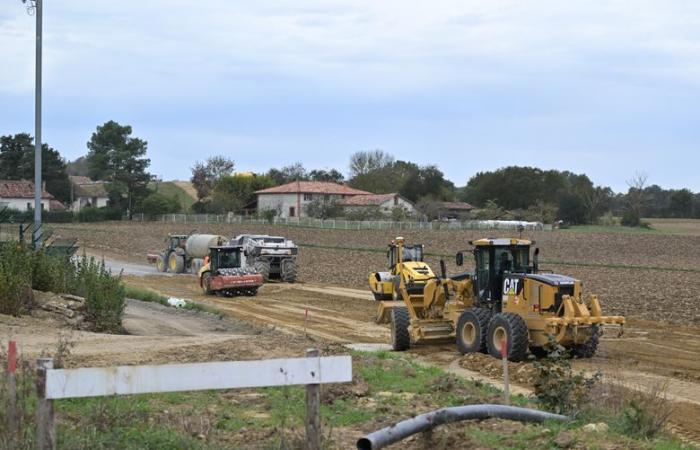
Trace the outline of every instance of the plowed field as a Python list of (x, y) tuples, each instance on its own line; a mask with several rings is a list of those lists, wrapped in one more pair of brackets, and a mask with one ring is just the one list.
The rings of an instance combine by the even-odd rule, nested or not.
[[(568, 274), (583, 280), (585, 291), (598, 293), (607, 312), (672, 323), (700, 324), (700, 310), (697, 306), (697, 298), (700, 288), (700, 235), (670, 235), (651, 233), (583, 233), (560, 231), (527, 233), (523, 237), (535, 239), (541, 250), (541, 266), (559, 273)], [(325, 230), (270, 226), (202, 225), (116, 222), (116, 223), (53, 225), (54, 232), (65, 237), (78, 237), (81, 245), (106, 255), (136, 262), (145, 262), (145, 253), (162, 248), (167, 233), (189, 233), (196, 227), (199, 233), (215, 233), (230, 236), (241, 233), (282, 234), (294, 240), (300, 247), (300, 281), (365, 289), (368, 272), (387, 266), (384, 251), (396, 231)], [(452, 256), (456, 251), (468, 248), (468, 240), (486, 236), (509, 236), (503, 232), (483, 231), (412, 231), (402, 233), (408, 241), (425, 243), (428, 262), (435, 267), (441, 257), (445, 258), (451, 271), (457, 271)]]

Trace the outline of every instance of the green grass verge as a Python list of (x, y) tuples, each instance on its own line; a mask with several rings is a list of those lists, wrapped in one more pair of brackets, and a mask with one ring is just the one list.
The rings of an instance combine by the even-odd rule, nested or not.
[[(252, 390), (214, 391), (86, 399), (60, 400), (55, 404), (59, 419), (58, 449), (149, 449), (169, 448), (180, 449), (259, 448), (295, 448), (302, 443), (305, 412), (305, 391), (303, 387), (282, 387)], [(374, 354), (353, 352), (355, 380), (352, 384), (327, 385), (323, 387), (322, 400), (323, 427), (330, 436), (327, 448), (347, 448), (347, 437), (344, 446), (334, 440), (333, 430), (344, 428), (359, 439), (362, 430), (375, 429), (444, 406), (499, 402), (502, 394), (490, 386), (462, 379), (437, 368), (420, 365), (401, 354), (387, 352)], [(618, 416), (588, 414), (566, 423), (514, 424), (516, 431), (503, 430), (501, 425), (476, 422), (466, 422), (438, 430), (456, 433), (457, 439), (464, 435), (465, 443), (482, 448), (507, 449), (556, 448), (556, 442), (563, 432), (572, 433), (572, 443), (588, 448), (627, 448), (673, 450), (685, 448), (677, 442), (664, 437), (642, 438), (626, 434)], [(580, 427), (590, 422), (605, 422), (611, 426), (605, 433), (584, 433)], [(537, 407), (533, 400), (517, 396), (512, 402), (522, 406)], [(437, 443), (451, 436), (436, 432)], [(444, 442), (434, 448), (453, 448)]]
[[(168, 302), (168, 297), (152, 289), (135, 286), (127, 284), (125, 287), (126, 298), (136, 299), (141, 301), (157, 303), (165, 306), (172, 307)], [(222, 317), (222, 313), (217, 308), (190, 300), (186, 300), (186, 304), (181, 309), (204, 312)]]

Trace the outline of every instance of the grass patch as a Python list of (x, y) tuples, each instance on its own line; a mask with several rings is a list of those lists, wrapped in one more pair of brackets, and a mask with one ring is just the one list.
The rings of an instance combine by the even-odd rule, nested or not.
[(180, 204), (183, 212), (189, 212), (191, 207), (195, 202), (196, 200), (190, 196), (187, 192), (173, 182), (160, 182), (156, 183), (154, 182), (149, 184), (149, 188), (156, 190), (160, 194), (162, 194), (168, 197), (176, 197)]
[[(129, 298), (147, 302), (151, 302), (160, 304), (164, 306), (174, 307), (168, 303), (169, 297), (162, 294), (152, 289), (139, 286), (136, 286), (127, 284), (125, 287), (126, 297)], [(185, 305), (177, 308), (193, 311), (204, 312), (221, 317), (224, 315), (217, 308), (190, 300), (185, 300)]]
[[(304, 440), (305, 388), (300, 386), (249, 390), (211, 391), (65, 400), (56, 401), (58, 449), (121, 449), (162, 448), (185, 449), (255, 448), (283, 449), (298, 448)], [(444, 406), (500, 402), (501, 393), (490, 386), (465, 380), (438, 369), (417, 364), (402, 354), (384, 352), (376, 354), (353, 352), (354, 379), (352, 383), (322, 386), (322, 407), (323, 429), (327, 439), (325, 449), (352, 448), (355, 440), (365, 432)], [(497, 449), (555, 448), (565, 434), (576, 446), (584, 442), (588, 448), (627, 448), (673, 450), (685, 448), (677, 442), (664, 437), (652, 438), (625, 432), (624, 427), (615, 425), (622, 416), (594, 411), (579, 415), (575, 421), (546, 423), (541, 425), (499, 421), (467, 422), (439, 427), (428, 436), (424, 436), (426, 448), (464, 448), (454, 443)], [(581, 427), (590, 422), (610, 423), (609, 431), (588, 434)], [(518, 397), (518, 405), (536, 407), (535, 400)], [(29, 418), (33, 407), (31, 401), (26, 412)]]
[(154, 290), (147, 288), (139, 287), (127, 284), (125, 287), (125, 297), (138, 300), (148, 302), (158, 303), (167, 306), (169, 306), (167, 302), (168, 297), (163, 295), (159, 293)]

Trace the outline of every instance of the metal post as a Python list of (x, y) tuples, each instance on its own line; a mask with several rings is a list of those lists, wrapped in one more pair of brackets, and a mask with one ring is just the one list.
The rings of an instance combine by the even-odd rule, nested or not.
[(46, 382), (46, 371), (53, 368), (53, 358), (39, 358), (37, 361), (37, 394), (36, 419), (37, 427), (36, 442), (38, 450), (56, 450), (56, 440), (54, 416), (53, 400), (45, 398)]
[[(307, 450), (321, 450), (321, 431), (320, 408), (320, 384), (310, 384), (306, 386), (306, 406), (307, 410), (306, 427)], [(306, 358), (318, 358), (320, 354), (318, 349), (308, 349), (306, 353)]]
[(42, 212), (41, 208), (42, 186), (42, 147), (41, 124), (42, 64), (42, 0), (35, 0), (36, 26), (36, 62), (35, 85), (35, 187), (34, 234), (33, 238), (37, 251), (41, 246), (41, 216)]

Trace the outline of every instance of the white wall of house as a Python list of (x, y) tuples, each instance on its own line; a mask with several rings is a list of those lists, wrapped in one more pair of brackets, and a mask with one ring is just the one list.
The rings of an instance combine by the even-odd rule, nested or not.
[[(6, 204), (11, 209), (21, 211), (27, 211), (34, 208), (34, 198), (0, 198), (0, 204)], [(49, 211), (50, 199), (42, 199), (41, 202), (45, 211)]]
[(400, 197), (396, 197), (388, 200), (379, 205), (352, 205), (344, 207), (346, 212), (356, 212), (378, 207), (380, 212), (387, 215), (390, 215), (393, 209), (398, 206), (402, 207), (407, 213), (411, 214), (416, 211), (415, 206), (410, 202)]
[(107, 206), (108, 201), (108, 197), (81, 197), (76, 198), (71, 207), (72, 211), (76, 212), (80, 211), (80, 209), (90, 205), (98, 208)]
[(278, 211), (278, 217), (284, 218), (297, 217), (307, 217), (305, 209), (306, 205), (317, 198), (321, 198), (327, 201), (336, 201), (341, 199), (345, 196), (342, 195), (290, 193), (282, 194), (258, 194), (257, 211), (261, 212), (272, 209)]

